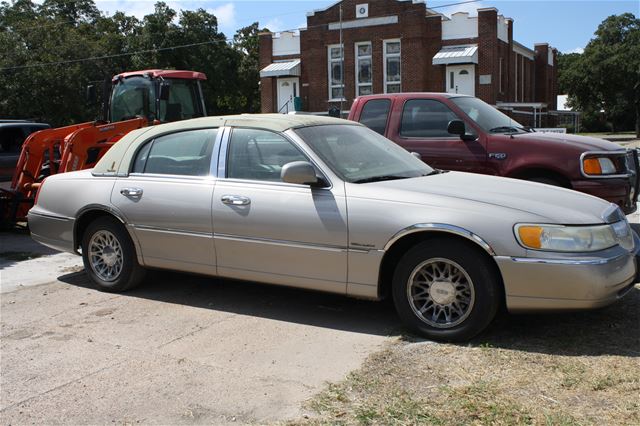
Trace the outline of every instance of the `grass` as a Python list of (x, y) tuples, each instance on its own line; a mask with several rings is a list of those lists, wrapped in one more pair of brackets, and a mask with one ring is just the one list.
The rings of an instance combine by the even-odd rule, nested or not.
[(617, 304), (603, 310), (581, 313), (541, 316), (505, 316), (486, 334), (466, 345), (441, 344), (425, 341), (412, 336), (402, 336), (380, 352), (371, 355), (360, 369), (353, 372), (342, 382), (328, 384), (326, 389), (308, 402), (307, 408), (312, 413), (308, 418), (297, 420), (293, 424), (397, 425), (429, 424), (434, 425), (579, 425), (600, 424), (615, 425), (640, 424), (640, 286), (636, 286), (628, 296)]

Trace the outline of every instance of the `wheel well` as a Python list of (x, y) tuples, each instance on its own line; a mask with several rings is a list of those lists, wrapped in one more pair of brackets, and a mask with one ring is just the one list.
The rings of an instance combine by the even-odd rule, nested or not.
[(378, 297), (385, 298), (390, 294), (393, 276), (396, 266), (402, 256), (412, 247), (420, 243), (431, 240), (444, 238), (457, 241), (467, 246), (469, 250), (475, 251), (478, 256), (484, 257), (500, 281), (499, 286), (502, 291), (501, 298), (504, 306), (505, 301), (504, 290), (504, 285), (500, 271), (495, 261), (489, 253), (476, 243), (464, 237), (444, 231), (426, 231), (409, 234), (401, 238), (392, 245), (386, 252), (381, 262), (378, 287)]
[(555, 171), (543, 168), (532, 168), (530, 169), (522, 170), (515, 173), (509, 177), (525, 180), (538, 177), (551, 179), (561, 184), (561, 186), (570, 189), (572, 188), (570, 181), (567, 177), (560, 173)]
[(74, 233), (74, 250), (77, 250), (81, 244), (83, 235), (90, 223), (97, 219), (101, 217), (111, 217), (121, 222), (123, 221), (113, 214), (104, 210), (100, 209), (93, 209), (83, 213), (77, 218), (75, 222)]

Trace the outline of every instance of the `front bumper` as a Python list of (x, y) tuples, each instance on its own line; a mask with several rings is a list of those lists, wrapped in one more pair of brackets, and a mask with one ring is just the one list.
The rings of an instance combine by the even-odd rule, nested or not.
[(575, 310), (598, 308), (615, 302), (629, 292), (638, 280), (637, 259), (640, 241), (636, 235), (636, 243), (634, 252), (628, 252), (619, 247), (608, 249), (596, 255), (582, 258), (570, 257), (530, 257), (518, 258), (507, 256), (499, 256), (495, 258), (502, 275), (505, 287), (507, 309), (512, 312)]
[(75, 220), (71, 218), (40, 213), (34, 211), (32, 208), (27, 215), (27, 219), (31, 236), (36, 241), (42, 244), (57, 250), (75, 253), (74, 247), (74, 226)]

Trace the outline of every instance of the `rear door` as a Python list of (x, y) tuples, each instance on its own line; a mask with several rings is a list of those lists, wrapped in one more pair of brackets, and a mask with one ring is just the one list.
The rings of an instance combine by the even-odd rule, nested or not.
[(141, 146), (134, 158), (133, 166), (128, 176), (117, 179), (110, 199), (124, 216), (128, 224), (133, 230), (138, 240), (140, 252), (147, 266), (176, 269), (202, 273), (215, 273), (215, 257), (211, 213), (211, 202), (215, 181), (211, 172), (212, 151), (218, 135), (218, 129), (202, 129), (178, 132), (158, 137)]
[(484, 169), (487, 153), (484, 145), (479, 138), (474, 141), (462, 141), (459, 137), (448, 133), (448, 123), (453, 120), (463, 120), (443, 102), (435, 99), (417, 99), (408, 99), (394, 110), (393, 122), (397, 124), (389, 128), (388, 137), (409, 151), (419, 153), (423, 161), (430, 165), (439, 169), (475, 172)]

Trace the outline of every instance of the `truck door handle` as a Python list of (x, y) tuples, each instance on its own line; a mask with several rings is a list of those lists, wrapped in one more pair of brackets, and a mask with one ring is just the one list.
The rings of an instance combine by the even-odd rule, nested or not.
[(252, 201), (247, 197), (242, 196), (238, 195), (223, 195), (221, 198), (222, 203), (229, 205), (237, 205), (235, 206), (244, 205), (249, 205)]
[(121, 194), (128, 197), (141, 197), (144, 191), (140, 188), (123, 188), (119, 190)]

